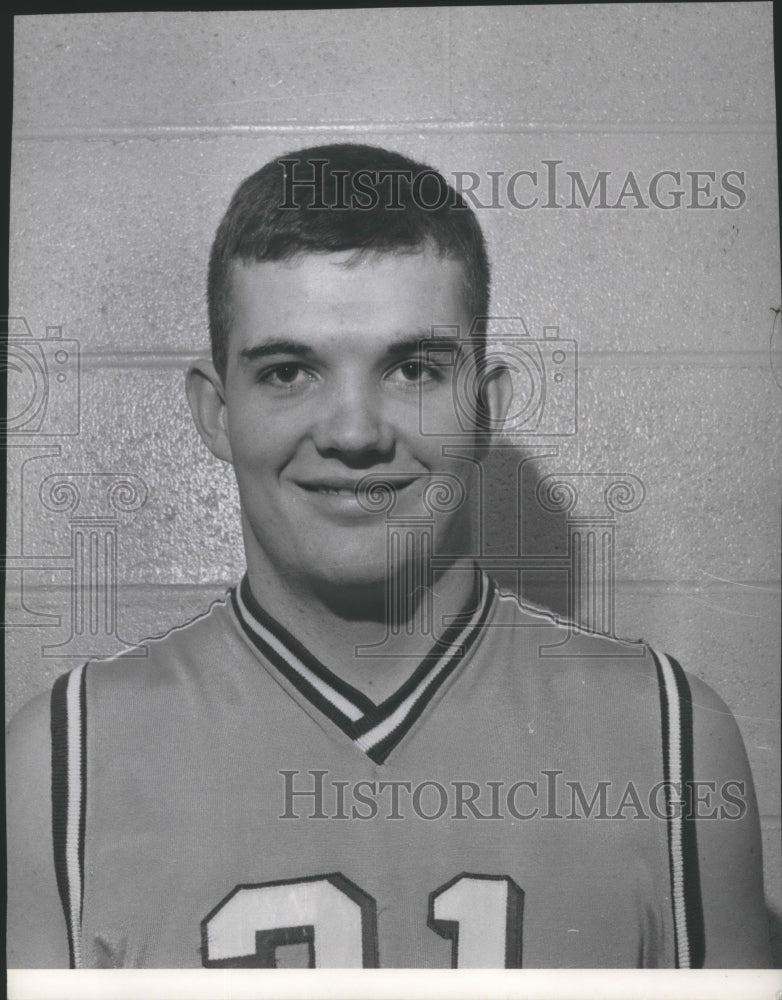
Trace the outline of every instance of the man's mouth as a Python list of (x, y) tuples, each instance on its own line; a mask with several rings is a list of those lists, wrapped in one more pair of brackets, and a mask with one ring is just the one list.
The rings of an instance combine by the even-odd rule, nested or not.
[[(343, 487), (321, 486), (316, 486), (313, 491), (321, 494), (333, 496), (355, 496), (357, 491), (355, 487)], [(307, 488), (313, 489), (310, 487), (304, 487)]]
[(325, 480), (308, 481), (300, 482), (299, 486), (306, 491), (325, 496), (363, 498), (379, 487), (395, 491), (400, 491), (414, 482), (417, 477), (413, 476), (399, 476), (399, 474), (385, 476), (378, 474), (372, 478), (364, 477), (358, 481)]
[(328, 495), (342, 495), (355, 496), (357, 491), (357, 483), (346, 483), (334, 481), (306, 481), (298, 483), (302, 488), (310, 492), (320, 493)]

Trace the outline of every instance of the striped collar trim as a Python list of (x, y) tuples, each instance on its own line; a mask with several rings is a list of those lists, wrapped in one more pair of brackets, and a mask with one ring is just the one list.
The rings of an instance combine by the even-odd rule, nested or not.
[(403, 684), (383, 702), (376, 704), (360, 691), (340, 678), (325, 666), (285, 628), (261, 608), (253, 596), (247, 575), (231, 593), (231, 602), (241, 627), (252, 644), (311, 703), (345, 732), (355, 745), (377, 763), (382, 763), (403, 738), (446, 680), (465, 659), (483, 630), (494, 601), (496, 587), (485, 574), (481, 574), (464, 610), (457, 616)]

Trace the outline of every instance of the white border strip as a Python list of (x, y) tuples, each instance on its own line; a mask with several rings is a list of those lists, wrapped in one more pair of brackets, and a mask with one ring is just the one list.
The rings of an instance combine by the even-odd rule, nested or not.
[(696, 996), (701, 1000), (773, 1000), (780, 987), (780, 971), (768, 970), (575, 970), (571, 971), (479, 970), (437, 971), (381, 970), (112, 970), (108, 971), (14, 970), (8, 972), (8, 1000), (107, 1000), (214, 1000), (219, 997), (234, 1000), (336, 1000), (398, 1000), (402, 997), (418, 1000), (512, 1000), (516, 998), (542, 1000), (661, 1000)]

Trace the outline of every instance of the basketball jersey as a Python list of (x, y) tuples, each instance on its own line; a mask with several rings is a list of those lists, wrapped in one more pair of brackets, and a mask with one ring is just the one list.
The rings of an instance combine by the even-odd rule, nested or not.
[(692, 766), (691, 711), (686, 677), (676, 662), (639, 645), (589, 634), (500, 594), (484, 575), (467, 609), (453, 620), (397, 692), (378, 705), (330, 671), (254, 601), (247, 578), (202, 617), (144, 645), (146, 655), (91, 662), (58, 679), (52, 694), (52, 779), (55, 864), (74, 967), (530, 967), (673, 967), (699, 964), (703, 948), (694, 831), (683, 807)]

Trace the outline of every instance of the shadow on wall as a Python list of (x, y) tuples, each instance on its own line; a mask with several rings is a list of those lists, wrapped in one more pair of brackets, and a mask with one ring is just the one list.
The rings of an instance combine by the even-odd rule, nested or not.
[(565, 513), (553, 514), (543, 510), (535, 493), (543, 475), (535, 456), (516, 446), (501, 446), (491, 451), (484, 464), (484, 498), (482, 545), (479, 550), (488, 570), (504, 590), (517, 594), (527, 601), (543, 606), (560, 615), (568, 615), (568, 574), (563, 563), (567, 555), (567, 529)]
[(644, 486), (636, 477), (620, 472), (575, 470), (568, 461), (559, 459), (557, 446), (535, 445), (529, 448), (507, 445), (494, 448), (484, 463), (484, 498), (482, 545), (479, 550), (486, 569), (498, 580), (502, 588), (599, 632), (614, 635), (615, 550), (628, 526), (623, 516), (637, 509), (644, 499)]

